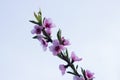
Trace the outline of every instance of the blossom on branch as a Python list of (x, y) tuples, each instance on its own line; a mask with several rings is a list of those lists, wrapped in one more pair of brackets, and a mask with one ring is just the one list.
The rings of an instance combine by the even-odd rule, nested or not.
[[(34, 29), (31, 30), (31, 33), (36, 35), (32, 38), (35, 39), (39, 40), (39, 41), (41, 44), (44, 51), (48, 50), (47, 49), (48, 46), (50, 50), (53, 54), (53, 55), (58, 57), (63, 60), (67, 63), (66, 65), (62, 64), (59, 65), (59, 69), (61, 72), (63, 76), (65, 73), (66, 72), (70, 74), (74, 75), (73, 78), (73, 80), (93, 80), (94, 76), (94, 73), (93, 73), (88, 70), (84, 70), (86, 69), (81, 68), (81, 72), (83, 73), (79, 73), (78, 70), (78, 65), (75, 65), (74, 62), (79, 61), (83, 60), (81, 59), (83, 58), (80, 58), (77, 56), (76, 55), (73, 51), (71, 54), (71, 56), (69, 56), (69, 54), (68, 50), (66, 46), (70, 45), (70, 44), (69, 40), (66, 39), (62, 36), (60, 28), (57, 33), (57, 39), (52, 39), (52, 35), (51, 34), (52, 32), (51, 29), (56, 26), (55, 25), (52, 21), (51, 18), (46, 18), (42, 19), (42, 14), (40, 10), (37, 15), (35, 12), (34, 15), (37, 21), (33, 21), (31, 20), (29, 21), (37, 25), (34, 26)], [(72, 71), (68, 71), (70, 70), (66, 71), (66, 70), (68, 67), (71, 68)], [(47, 45), (50, 43), (51, 43), (51, 45)]]
[(38, 37), (37, 35), (37, 39), (40, 41), (44, 51), (46, 51), (48, 45), (47, 40), (46, 42), (42, 35), (39, 35)]
[(86, 70), (85, 73), (85, 75), (88, 80), (92, 80), (94, 77), (94, 73), (93, 73), (88, 70)]
[(44, 18), (43, 23), (43, 27), (51, 29), (49, 28), (51, 28), (55, 27), (55, 23), (54, 25), (51, 19), (52, 18)]
[(64, 64), (60, 64), (59, 67), (59, 69), (61, 70), (62, 76), (63, 74), (64, 76), (66, 69)]
[(63, 52), (61, 51), (65, 49), (63, 45), (60, 44), (58, 40), (53, 40), (53, 45), (49, 47), (51, 52), (54, 54), (52, 55), (56, 55), (55, 56), (60, 53)]
[(33, 34), (41, 34), (41, 32), (43, 28), (42, 26), (36, 25), (35, 25), (33, 30), (30, 32)]
[(51, 35), (51, 28), (55, 27), (55, 25), (52, 21), (51, 18), (44, 18), (43, 23), (43, 27), (44, 27), (46, 32), (50, 35)]
[(71, 54), (71, 58), (73, 62), (77, 61), (81, 61), (83, 59), (78, 57), (77, 57), (73, 51)]
[(61, 38), (62, 40), (62, 44), (65, 46), (70, 45), (70, 44), (69, 40), (68, 40), (63, 37)]

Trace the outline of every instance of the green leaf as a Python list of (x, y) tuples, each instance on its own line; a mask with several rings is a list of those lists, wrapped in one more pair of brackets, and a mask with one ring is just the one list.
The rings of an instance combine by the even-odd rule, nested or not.
[(31, 20), (29, 20), (29, 22), (39, 25), (39, 23), (35, 21)]
[(69, 52), (68, 54), (68, 49), (66, 49), (66, 52), (65, 50), (64, 54), (68, 62), (69, 61), (70, 63)]
[(59, 29), (57, 33), (57, 37), (60, 43), (62, 43), (61, 36), (61, 30)]
[(40, 10), (37, 15), (34, 11), (34, 15), (40, 26), (42, 25), (42, 14)]
[(39, 22), (39, 18), (37, 14), (34, 12), (34, 15), (37, 21)]
[(57, 54), (57, 55), (60, 59), (64, 59), (63, 58), (61, 54)]
[(78, 65), (76, 65), (76, 69), (78, 69)]
[(68, 71), (66, 72), (73, 75), (77, 75), (75, 73)]
[(66, 48), (66, 54), (67, 58), (69, 55), (68, 54), (68, 50)]
[(81, 71), (85, 79), (86, 80), (87, 80), (85, 73), (85, 71), (81, 66)]
[(34, 36), (33, 39), (37, 39), (38, 37), (39, 36)]
[(85, 72), (85, 71), (81, 66), (81, 71), (83, 75)]
[(39, 13), (38, 15), (38, 21), (41, 26), (42, 24), (42, 17)]
[(34, 15), (37, 20), (38, 16), (37, 15), (34, 11)]
[(38, 14), (42, 16), (42, 14), (41, 10), (39, 10)]

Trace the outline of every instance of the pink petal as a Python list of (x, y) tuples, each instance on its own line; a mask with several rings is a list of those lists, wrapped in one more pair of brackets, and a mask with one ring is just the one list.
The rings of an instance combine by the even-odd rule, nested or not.
[(75, 76), (74, 75), (73, 80), (85, 80), (84, 77), (80, 76), (82, 77)]
[(56, 26), (52, 23), (52, 22), (51, 18), (44, 18), (43, 24), (45, 28), (51, 28)]
[(63, 76), (65, 73), (66, 69), (64, 64), (60, 64), (62, 65), (59, 65), (59, 69), (61, 70)]
[(30, 33), (35, 34), (35, 31), (37, 30), (34, 29), (30, 31), (32, 32)]
[(71, 59), (74, 61), (81, 61), (83, 59), (78, 57), (77, 57), (73, 51), (71, 54)]
[(64, 46), (70, 45), (70, 44), (69, 40), (67, 40), (63, 37), (62, 36), (62, 41)]
[(88, 69), (87, 71), (86, 69), (85, 74), (88, 79), (93, 79), (94, 77), (94, 73), (91, 73)]

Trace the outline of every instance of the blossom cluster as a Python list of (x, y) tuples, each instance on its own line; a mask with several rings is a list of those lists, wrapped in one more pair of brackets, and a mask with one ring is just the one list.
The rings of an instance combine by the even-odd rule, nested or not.
[[(74, 65), (74, 62), (80, 61), (83, 59), (79, 57), (75, 54), (74, 50), (72, 53), (71, 51), (71, 56), (69, 56), (69, 53), (67, 47), (68, 46), (70, 45), (70, 41), (68, 40), (63, 36), (62, 36), (60, 28), (57, 33), (57, 37), (56, 39), (52, 39), (52, 28), (56, 27), (56, 25), (52, 22), (51, 18), (45, 18), (47, 17), (42, 18), (42, 14), (40, 10), (37, 14), (35, 12), (34, 15), (36, 19), (36, 21), (31, 20), (29, 21), (35, 24), (34, 28), (31, 31), (31, 33), (35, 35), (33, 38), (38, 40), (41, 44), (43, 48), (44, 51), (48, 50), (46, 49), (49, 48), (49, 49), (52, 53), (55, 57), (56, 56), (61, 59), (65, 61), (66, 62), (68, 63), (66, 64), (61, 64), (59, 65), (59, 69), (61, 72), (63, 76), (66, 72), (73, 75), (73, 80), (93, 80), (94, 78), (94, 73), (93, 73), (88, 70), (84, 70), (86, 69), (81, 68), (81, 73), (78, 72), (78, 65)], [(73, 70), (71, 71), (67, 71), (68, 66), (69, 67)], [(49, 44), (50, 43), (52, 44)]]

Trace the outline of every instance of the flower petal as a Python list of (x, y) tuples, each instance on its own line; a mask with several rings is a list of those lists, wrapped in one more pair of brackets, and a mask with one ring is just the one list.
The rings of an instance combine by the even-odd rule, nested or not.
[(81, 61), (83, 59), (78, 57), (77, 57), (73, 51), (71, 54), (71, 59), (74, 61)]
[(66, 69), (64, 64), (60, 64), (59, 67), (59, 69), (61, 70), (62, 76), (63, 74), (64, 76)]

